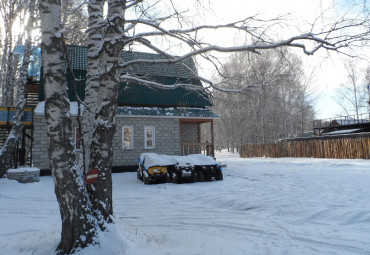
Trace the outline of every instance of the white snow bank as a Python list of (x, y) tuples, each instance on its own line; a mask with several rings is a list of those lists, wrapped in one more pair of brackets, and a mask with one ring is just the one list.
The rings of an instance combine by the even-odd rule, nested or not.
[(42, 102), (39, 102), (34, 110), (34, 114), (40, 115), (42, 114), (43, 116), (45, 107), (45, 101), (40, 101)]
[(40, 180), (40, 170), (39, 168), (25, 167), (20, 167), (22, 168), (14, 169), (9, 169), (7, 172), (7, 178), (9, 179), (16, 180), (21, 183), (26, 183), (39, 182)]
[(212, 157), (201, 154), (193, 154), (185, 156), (169, 155), (162, 155), (154, 153), (142, 153), (139, 160), (142, 165), (147, 169), (154, 166), (163, 166), (178, 165), (183, 167), (203, 165), (219, 165)]
[(39, 168), (31, 167), (22, 167), (20, 168), (14, 169), (10, 169), (6, 172), (11, 173), (16, 173), (31, 172), (39, 172), (40, 170)]
[(81, 250), (75, 252), (74, 255), (101, 255), (105, 254), (110, 255), (122, 255), (129, 254), (129, 247), (127, 242), (118, 228), (116, 224), (106, 224), (107, 230), (103, 232), (101, 231), (98, 232), (99, 245), (91, 245)]
[[(44, 115), (45, 107), (45, 101), (40, 101), (34, 110), (34, 113), (37, 115)], [(78, 113), (78, 103), (76, 102), (70, 102), (70, 111), (71, 115), (75, 115), (75, 117)], [(81, 113), (83, 112), (83, 105), (81, 105), (82, 110)]]

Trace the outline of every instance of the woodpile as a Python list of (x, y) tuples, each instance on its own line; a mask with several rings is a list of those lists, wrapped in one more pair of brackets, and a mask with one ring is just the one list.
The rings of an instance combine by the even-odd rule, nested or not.
[(302, 157), (325, 158), (350, 159), (370, 159), (370, 134), (366, 133), (367, 134), (345, 136), (327, 137), (317, 137), (306, 139), (290, 139), (268, 144), (248, 144), (241, 146), (240, 153), (241, 157), (247, 158), (250, 157), (269, 157), (273, 158), (284, 157)]

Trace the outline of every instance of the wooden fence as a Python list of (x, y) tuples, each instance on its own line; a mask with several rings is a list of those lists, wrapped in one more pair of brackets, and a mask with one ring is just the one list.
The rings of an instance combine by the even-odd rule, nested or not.
[(365, 134), (349, 135), (344, 136), (328, 137), (300, 138), (302, 139), (289, 139), (269, 144), (248, 144), (241, 146), (240, 153), (241, 157), (247, 158), (250, 157), (270, 157), (274, 158), (283, 157), (303, 157), (326, 158), (351, 159), (370, 159), (370, 133)]

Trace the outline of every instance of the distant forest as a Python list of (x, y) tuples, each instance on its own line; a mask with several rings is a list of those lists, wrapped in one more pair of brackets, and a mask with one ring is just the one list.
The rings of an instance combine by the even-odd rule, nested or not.
[(258, 56), (248, 53), (235, 53), (223, 67), (226, 76), (217, 78), (225, 89), (239, 89), (248, 86), (247, 90), (240, 93), (227, 93), (217, 92), (213, 94), (214, 111), (223, 117), (215, 122), (216, 149), (225, 148), (237, 151), (241, 144), (252, 143), (261, 143), (272, 142), (282, 138), (291, 137), (304, 132), (312, 130), (312, 123), (314, 116), (312, 104), (314, 100), (309, 84), (303, 72), (301, 59), (287, 49), (283, 48), (264, 52)]

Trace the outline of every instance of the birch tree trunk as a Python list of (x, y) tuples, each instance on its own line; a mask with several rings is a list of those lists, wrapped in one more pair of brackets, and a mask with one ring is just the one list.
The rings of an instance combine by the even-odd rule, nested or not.
[[(100, 227), (104, 229), (104, 222), (112, 222), (113, 209), (112, 198), (112, 177), (111, 172), (113, 151), (112, 148), (113, 136), (115, 132), (115, 126), (114, 119), (117, 108), (118, 87), (120, 83), (120, 68), (121, 54), (123, 47), (122, 40), (116, 40), (124, 35), (123, 29), (124, 25), (125, 1), (115, 0), (108, 1), (108, 24), (104, 34), (104, 43), (97, 35), (98, 43), (96, 47), (89, 47), (89, 62), (91, 58), (93, 62), (89, 64), (89, 80), (95, 83), (99, 82), (99, 86), (95, 119), (95, 124), (92, 137), (90, 161), (89, 169), (97, 168), (100, 172), (99, 179), (89, 190), (90, 198), (93, 205), (92, 209), (99, 222)], [(92, 1), (95, 6), (90, 5), (89, 12), (91, 29), (97, 26), (101, 26), (102, 4)], [(91, 19), (96, 18), (95, 22)], [(99, 60), (100, 64), (95, 61)], [(89, 42), (91, 46), (93, 42)]]
[(104, 31), (102, 24), (104, 24), (103, 11), (104, 1), (95, 0), (91, 0), (88, 7), (89, 15), (89, 20), (88, 45), (88, 67), (87, 71), (84, 106), (85, 106), (82, 122), (83, 124), (82, 134), (83, 142), (84, 143), (82, 157), (84, 172), (88, 171), (90, 164), (90, 150), (93, 132), (96, 125), (95, 119), (96, 107), (100, 84), (104, 70), (103, 64), (100, 60), (99, 55), (104, 39), (103, 37)]
[(12, 0), (2, 0), (0, 3), (0, 18), (2, 21), (2, 32), (4, 32), (4, 43), (2, 49), (2, 55), (0, 71), (1, 105), (12, 106), (14, 105), (14, 92), (16, 80), (16, 75), (18, 68), (18, 57), (14, 55), (13, 50), (14, 50), (14, 46), (21, 43), (20, 38), (22, 37), (18, 35), (17, 36), (14, 30), (14, 26), (18, 20), (22, 21), (25, 20), (25, 16), (27, 8), (28, 1)]
[(14, 88), (15, 80), (15, 70), (18, 64), (15, 57), (13, 53), (13, 38), (11, 26), (13, 23), (8, 24), (6, 31), (6, 36), (4, 48), (3, 52), (2, 67), (2, 71), (1, 78), (2, 82), (1, 86), (2, 102), (1, 100), (2, 105), (10, 106), (13, 105)]
[(18, 98), (13, 119), (12, 129), (3, 147), (0, 151), (0, 178), (2, 178), (8, 169), (12, 167), (13, 154), (16, 148), (16, 145), (22, 135), (23, 127), (22, 119), (26, 103), (25, 94), (25, 89), (27, 82), (27, 74), (30, 55), (30, 45), (27, 45), (25, 52), (26, 52), (23, 64), (20, 71), (20, 81), (18, 93)]
[(69, 254), (79, 247), (84, 247), (94, 242), (94, 237), (96, 234), (96, 222), (91, 215), (90, 203), (87, 191), (82, 178), (74, 167), (75, 163), (75, 157), (73, 151), (70, 112), (70, 105), (67, 97), (65, 75), (64, 71), (65, 65), (64, 58), (62, 54), (60, 18), (60, 0), (53, 0), (49, 1), (41, 1), (40, 5), (42, 36), (42, 53), (44, 73), (45, 95), (45, 113), (47, 124), (48, 148), (52, 174), (54, 180), (56, 196), (59, 204), (62, 222), (62, 231), (60, 244), (58, 245), (57, 254)]
[[(76, 167), (71, 138), (71, 121), (69, 115), (69, 103), (66, 92), (64, 68), (64, 59), (62, 54), (60, 18), (60, 0), (54, 0), (40, 3), (42, 26), (42, 53), (44, 72), (45, 94), (45, 112), (48, 128), (48, 137), (49, 155), (53, 177), (55, 182), (55, 190), (60, 207), (62, 222), (62, 237), (57, 252), (61, 254), (69, 253), (78, 247), (84, 247), (94, 242), (97, 230), (106, 230), (106, 223), (112, 222), (113, 209), (112, 202), (112, 178), (111, 174), (112, 158), (112, 142), (115, 129), (114, 118), (117, 108), (117, 99), (120, 71), (121, 52), (123, 47), (122, 41), (116, 40), (117, 36), (122, 34), (124, 6), (121, 1), (109, 1), (110, 16), (115, 17), (106, 23), (103, 19), (103, 4), (98, 1), (92, 1), (89, 6), (91, 27), (88, 59), (89, 63), (85, 103), (88, 110), (83, 115), (89, 119), (83, 124), (84, 133), (87, 137), (86, 142), (91, 148), (91, 154), (86, 157), (89, 164), (89, 169), (96, 168), (100, 171), (98, 182), (86, 185)], [(87, 126), (93, 126), (90, 131)], [(94, 124), (90, 125), (92, 119)]]

